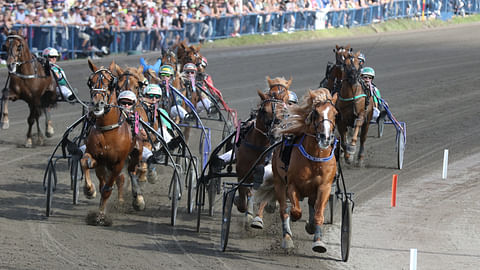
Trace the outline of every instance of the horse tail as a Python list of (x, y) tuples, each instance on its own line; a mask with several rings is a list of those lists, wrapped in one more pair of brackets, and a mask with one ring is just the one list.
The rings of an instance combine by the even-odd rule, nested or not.
[(266, 179), (264, 179), (264, 181), (260, 187), (256, 191), (254, 195), (255, 197), (255, 202), (258, 203), (266, 201), (271, 202), (275, 201), (274, 179), (273, 177), (269, 177)]
[(40, 107), (42, 108), (46, 108), (51, 107), (56, 105), (57, 100), (57, 96), (55, 88), (56, 86), (56, 82), (52, 77), (52, 82), (49, 86), (40, 97)]

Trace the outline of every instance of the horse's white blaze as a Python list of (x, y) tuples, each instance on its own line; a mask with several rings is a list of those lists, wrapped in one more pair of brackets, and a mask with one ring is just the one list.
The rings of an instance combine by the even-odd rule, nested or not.
[[(329, 121), (323, 121), (323, 126), (325, 131), (325, 135), (328, 137), (330, 136), (330, 132), (331, 124), (333, 124)], [(323, 119), (328, 119), (328, 114), (330, 110), (330, 107), (327, 107), (323, 112)]]

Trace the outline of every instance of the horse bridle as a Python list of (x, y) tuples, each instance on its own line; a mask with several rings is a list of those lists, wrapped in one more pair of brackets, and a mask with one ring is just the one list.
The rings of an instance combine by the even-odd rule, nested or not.
[[(120, 92), (124, 91), (129, 90), (135, 93), (136, 92), (139, 94), (140, 94), (142, 87), (145, 86), (144, 82), (135, 74), (131, 73), (128, 71), (126, 71), (126, 72), (118, 76), (117, 80), (120, 82), (121, 78), (126, 77), (126, 79), (123, 85), (124, 86), (119, 86), (117, 82), (116, 88), (117, 94)], [(130, 76), (135, 78), (138, 82), (138, 84), (135, 90), (134, 92), (133, 89), (129, 89), (129, 78)]]
[(23, 42), (24, 38), (20, 35), (12, 34), (13, 35), (8, 35), (6, 41), (7, 42), (11, 43), (12, 38), (13, 39), (18, 39), (20, 43), (17, 47), (17, 54), (13, 53), (11, 44), (7, 47), (9, 47), (7, 54), (7, 60), (9, 55), (10, 56), (16, 60), (17, 61), (15, 61), (11, 63), (7, 63), (7, 67), (9, 74), (13, 74), (17, 76), (25, 79), (40, 78), (46, 78), (49, 76), (38, 76), (37, 73), (37, 69), (36, 65), (33, 66), (35, 71), (34, 70), (35, 74), (26, 75), (17, 73), (15, 68), (12, 72), (11, 66), (19, 67), (20, 66), (24, 64), (31, 63), (35, 62), (35, 57), (33, 54), (31, 59), (24, 61), (18, 61), (21, 57), (24, 45)]
[[(113, 75), (113, 74), (110, 70), (103, 68), (97, 70), (90, 75), (88, 79), (87, 84), (90, 90), (90, 95), (91, 99), (98, 94), (102, 95), (102, 99), (106, 102), (107, 106), (106, 110), (108, 111), (110, 106), (111, 100), (111, 96), (112, 92), (116, 89), (117, 85), (117, 77)], [(92, 81), (95, 76), (99, 76), (98, 80), (94, 84)], [(108, 84), (106, 88), (104, 86), (103, 79), (108, 80)], [(106, 72), (111, 78), (107, 78), (105, 75)]]
[(348, 68), (345, 61), (344, 65), (344, 69), (346, 74), (347, 80), (352, 86), (359, 82), (360, 74), (360, 69), (358, 69), (354, 66), (353, 61), (354, 63), (354, 56), (350, 56), (349, 59), (351, 63)]
[(268, 102), (271, 106), (272, 112), (272, 119), (267, 119), (264, 122), (266, 130), (267, 131), (263, 131), (256, 126), (256, 122), (255, 121), (254, 127), (255, 129), (266, 137), (268, 138), (270, 143), (274, 143), (275, 139), (275, 137), (273, 134), (275, 126), (277, 126), (281, 121), (281, 119), (277, 118), (276, 115), (276, 105), (279, 104), (283, 104), (284, 108), (286, 107), (284, 101), (276, 98), (269, 98), (271, 99), (267, 99), (263, 100), (258, 111), (260, 117), (266, 118), (266, 112), (265, 107)]
[(304, 133), (308, 136), (313, 137), (318, 141), (316, 142), (320, 142), (321, 138), (321, 132), (318, 131), (319, 123), (328, 122), (332, 125), (332, 132), (329, 139), (333, 140), (335, 136), (333, 130), (334, 132), (335, 126), (335, 122), (327, 118), (319, 119), (319, 121), (315, 118), (320, 117), (320, 116), (317, 110), (317, 107), (324, 104), (329, 103), (334, 109), (335, 107), (335, 103), (334, 105), (331, 99), (327, 99), (326, 101), (320, 102), (315, 104), (314, 107), (312, 111), (307, 117), (306, 123), (313, 123), (314, 130), (314, 134)]

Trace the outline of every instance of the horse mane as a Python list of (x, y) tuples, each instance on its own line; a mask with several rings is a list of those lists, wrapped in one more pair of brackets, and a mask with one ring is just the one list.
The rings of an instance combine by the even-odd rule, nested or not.
[(309, 124), (310, 119), (310, 115), (317, 105), (332, 99), (332, 97), (329, 90), (325, 88), (321, 88), (314, 90), (309, 90), (302, 98), (301, 103), (292, 105), (288, 109), (289, 117), (283, 120), (280, 126), (286, 128), (278, 129), (277, 132), (279, 135), (288, 134), (300, 135), (300, 134), (304, 133), (305, 126)]

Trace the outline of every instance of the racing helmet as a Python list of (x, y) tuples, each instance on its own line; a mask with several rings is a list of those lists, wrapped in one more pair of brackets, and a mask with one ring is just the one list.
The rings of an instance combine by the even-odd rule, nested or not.
[(208, 62), (206, 58), (207, 57), (202, 56), (202, 58), (200, 64), (203, 68), (206, 68), (208, 66)]
[(183, 68), (184, 72), (190, 71), (197, 72), (197, 68), (196, 65), (195, 65), (192, 63), (189, 63), (185, 64)]
[(360, 53), (358, 57), (357, 56), (358, 60), (362, 63), (359, 64), (361, 64), (365, 63), (365, 59), (366, 61), (365, 56), (363, 53)]
[(375, 76), (375, 72), (373, 68), (369, 67), (365, 67), (361, 69), (361, 75), (364, 76), (362, 75), (367, 75), (372, 76), (373, 79)]
[(126, 99), (132, 101), (134, 103), (138, 102), (137, 101), (137, 98), (135, 94), (131, 91), (128, 90), (120, 92), (120, 93), (118, 97), (118, 101), (123, 100), (121, 99)]
[(291, 91), (289, 91), (289, 95), (288, 102), (289, 102), (297, 104), (298, 102), (298, 98), (295, 92)]
[(50, 47), (48, 47), (43, 50), (42, 55), (45, 57), (58, 57), (59, 55), (58, 51), (54, 48)]
[(169, 65), (164, 65), (160, 67), (159, 72), (160, 76), (165, 75), (173, 76), (174, 74), (174, 69)]
[(159, 85), (157, 84), (148, 84), (145, 88), (143, 93), (144, 93), (145, 97), (147, 95), (162, 95), (162, 91)]

